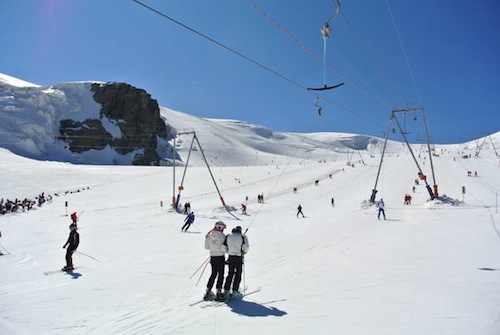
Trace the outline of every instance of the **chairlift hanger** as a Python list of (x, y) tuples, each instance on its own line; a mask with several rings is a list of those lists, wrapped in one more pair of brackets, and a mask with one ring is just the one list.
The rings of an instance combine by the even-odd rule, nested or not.
[(321, 32), (323, 40), (323, 72), (324, 86), (316, 88), (307, 88), (308, 90), (317, 91), (321, 91), (333, 89), (345, 84), (341, 83), (336, 85), (327, 85), (326, 80), (326, 42), (330, 35), (331, 30), (330, 27), (330, 23), (337, 17), (340, 12), (340, 0), (329, 0), (336, 5), (336, 9), (335, 13), (331, 16), (321, 28)]
[(317, 109), (318, 115), (321, 116), (322, 116), (322, 107), (317, 104), (317, 102), (319, 99), (319, 97), (316, 97), (314, 104), (314, 105)]

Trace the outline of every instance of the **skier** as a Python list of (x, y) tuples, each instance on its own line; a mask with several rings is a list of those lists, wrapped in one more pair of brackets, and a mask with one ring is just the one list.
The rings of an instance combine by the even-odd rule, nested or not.
[(184, 220), (185, 223), (181, 229), (182, 232), (187, 232), (187, 231), (192, 223), (194, 222), (195, 218), (194, 212), (190, 212)]
[(67, 246), (68, 246), (65, 257), (66, 259), (66, 266), (61, 269), (64, 271), (70, 271), (74, 269), (72, 259), (72, 255), (76, 250), (79, 244), (79, 234), (77, 231), (77, 227), (76, 223), (71, 223), (69, 227), (70, 229), (70, 233), (67, 242), (64, 244), (63, 249)]
[(244, 204), (242, 204), (241, 207), (242, 215), (247, 215), (246, 208), (248, 207)]
[[(242, 297), (242, 295), (239, 291), (239, 287), (241, 280), (244, 259), (244, 255), (248, 252), (249, 248), (248, 238), (244, 235), (242, 235), (242, 230), (241, 226), (237, 226), (232, 230), (232, 234), (226, 236), (224, 243), (227, 249), (228, 256), (228, 265), (229, 269), (224, 286), (224, 297), (226, 300), (231, 299), (238, 299)], [(232, 287), (232, 294), (230, 290)]]
[(384, 208), (385, 204), (382, 198), (377, 204), (378, 210), (378, 218), (380, 221), (380, 216), (382, 213), (385, 221), (386, 219), (385, 212)]
[[(212, 272), (207, 284), (206, 292), (203, 298), (205, 300), (211, 300), (215, 299), (220, 300), (224, 300), (222, 289), (224, 277), (226, 248), (223, 244), (225, 240), (225, 236), (223, 232), (226, 226), (222, 221), (217, 221), (213, 229), (205, 236), (205, 249), (210, 250), (210, 263)], [(217, 279), (216, 285), (217, 295), (212, 292), (212, 288), (216, 279)]]
[(334, 207), (335, 207), (335, 201), (333, 197), (331, 199), (331, 206)]
[(72, 224), (73, 222), (76, 226), (77, 222), (77, 218), (78, 220), (77, 215), (77, 213), (75, 212), (74, 211), (71, 215)]
[(299, 203), (297, 210), (298, 210), (296, 215), (298, 219), (298, 215), (301, 214), (303, 218), (304, 217), (305, 217), (302, 211), (302, 207)]

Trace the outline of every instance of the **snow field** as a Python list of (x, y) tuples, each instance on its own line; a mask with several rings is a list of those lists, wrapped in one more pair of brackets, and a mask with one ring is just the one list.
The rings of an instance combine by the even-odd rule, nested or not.
[[(387, 220), (377, 220), (375, 208), (361, 208), (361, 201), (369, 198), (374, 183), (380, 156), (365, 159), (366, 165), (346, 166), (344, 161), (320, 163), (289, 158), (290, 165), (211, 167), (226, 204), (238, 209), (248, 195), (248, 217), (234, 212), (241, 220), (236, 220), (224, 210), (207, 169), (201, 166), (188, 168), (180, 202), (190, 201), (197, 218), (186, 235), (180, 232), (184, 216), (168, 210), (172, 193), (172, 167), (81, 166), (28, 160), (0, 151), (3, 173), (0, 181), (2, 194), (20, 197), (86, 187), (91, 189), (54, 198), (53, 202), (33, 211), (0, 217), (1, 245), (11, 253), (0, 257), (0, 334), (234, 334), (274, 333), (305, 334), (495, 334), (500, 331), (500, 271), (486, 271), (479, 268), (500, 269), (498, 254), (500, 247), (494, 191), (500, 189), (498, 163), (491, 155), (481, 159), (453, 160), (453, 154), (436, 157), (435, 163), (440, 190), (451, 198), (462, 200), (461, 187), (466, 185), (465, 205), (453, 206), (435, 201), (428, 204), (426, 188), (420, 183), (415, 194), (410, 193), (417, 171), (410, 155), (403, 151), (385, 158), (378, 187), (378, 198), (383, 197), (386, 203)], [(223, 220), (230, 229), (238, 224), (248, 231), (251, 249), (246, 258), (245, 281), (249, 291), (262, 286), (262, 291), (248, 297), (243, 301), (217, 306), (206, 303), (188, 306), (201, 298), (210, 270), (206, 269), (199, 284), (195, 286), (201, 271), (189, 278), (209, 255), (203, 248), (204, 235), (217, 220)], [(64, 266), (64, 251), (61, 247), (67, 238), (69, 219), (65, 214), (65, 201), (69, 203), (68, 212), (81, 212), (79, 227), (81, 238), (79, 251), (96, 259), (76, 254), (73, 261), (79, 268), (71, 275), (62, 273), (46, 276), (42, 273)], [(403, 206), (404, 193), (413, 195), (413, 205)], [(296, 206), (300, 203), (307, 218), (296, 218)], [(467, 177), (467, 170), (478, 170), (480, 178)], [(258, 204), (256, 196), (264, 193), (265, 204)], [(176, 172), (178, 185), (184, 169), (178, 167)], [(330, 205), (331, 197), (335, 198), (336, 207)]]

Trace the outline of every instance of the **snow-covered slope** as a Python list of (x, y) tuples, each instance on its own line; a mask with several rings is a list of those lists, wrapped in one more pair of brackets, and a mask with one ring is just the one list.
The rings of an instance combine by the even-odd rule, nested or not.
[[(387, 220), (377, 220), (375, 207), (360, 205), (371, 196), (381, 157), (382, 140), (355, 134), (297, 134), (281, 133), (240, 121), (203, 119), (162, 108), (160, 113), (181, 132), (195, 130), (212, 169), (203, 165), (201, 150), (192, 151), (187, 170), (182, 166), (172, 167), (78, 165), (29, 159), (0, 148), (0, 198), (12, 200), (52, 195), (53, 200), (29, 211), (0, 216), (0, 288), (0, 334), (8, 334), (292, 334), (403, 334), (407, 335), (436, 334), (491, 335), (500, 333), (500, 230), (497, 195), (500, 190), (499, 133), (464, 144), (436, 146), (433, 158), (436, 179), (442, 198), (431, 202), (424, 184), (415, 185), (417, 170), (411, 153), (400, 143), (390, 141), (376, 189), (386, 205)], [(220, 219), (230, 228), (241, 224), (250, 242), (241, 289), (247, 292), (259, 291), (241, 301), (222, 304), (199, 302), (211, 270), (202, 266), (209, 254), (204, 248), (204, 235)], [(72, 274), (43, 272), (59, 270), (64, 264), (63, 245), (68, 235), (69, 213), (78, 211), (81, 242), (74, 260), (77, 268)], [(185, 216), (170, 209), (171, 198), (176, 197), (182, 180), (181, 204), (189, 200), (197, 218), (189, 233), (179, 232)], [(417, 160), (430, 181), (433, 177), (425, 145), (412, 145)], [(181, 158), (186, 162), (191, 141), (190, 135), (179, 135), (176, 141)], [(224, 210), (218, 190), (229, 208), (238, 208), (246, 201), (248, 215)], [(412, 205), (403, 205), (404, 194), (412, 194)], [(306, 218), (296, 217), (297, 205), (301, 204)], [(257, 203), (258, 194), (264, 194), (265, 204)]]
[[(181, 202), (190, 201), (197, 218), (189, 233), (180, 233), (184, 216), (169, 210), (168, 204), (181, 178), (180, 167), (173, 185), (173, 167), (88, 166), (36, 161), (16, 156), (6, 150), (0, 150), (0, 195), (10, 198), (34, 197), (43, 191), (54, 196), (53, 201), (28, 212), (0, 216), (1, 246), (4, 256), (0, 256), (0, 334), (13, 334), (296, 334), (470, 334), (491, 335), (500, 333), (500, 228), (495, 196), (500, 190), (499, 161), (494, 149), (485, 145), (478, 158), (461, 158), (477, 152), (473, 143), (469, 145), (437, 147), (439, 155), (433, 158), (440, 191), (455, 202), (428, 201), (428, 195), (422, 183), (412, 192), (416, 171), (412, 157), (407, 150), (389, 154), (384, 161), (378, 188), (386, 204), (387, 220), (377, 220), (375, 208), (359, 206), (370, 195), (380, 159), (380, 151), (364, 157), (365, 164), (346, 165), (346, 159), (320, 161), (292, 156), (279, 165), (243, 166), (247, 158), (234, 162), (234, 166), (216, 166), (210, 169), (228, 206), (238, 208), (249, 196), (247, 217), (234, 212), (238, 220), (223, 210), (218, 194), (206, 167), (191, 167), (186, 170)], [(262, 288), (243, 300), (226, 304), (202, 303), (192, 306), (203, 294), (210, 269), (196, 271), (209, 256), (204, 248), (204, 235), (217, 220), (223, 220), (230, 228), (239, 225), (246, 229), (251, 248), (245, 259), (245, 272), (242, 287), (249, 292)], [(253, 144), (247, 133), (234, 133), (218, 142), (213, 138), (224, 124), (235, 121), (196, 120), (207, 124), (199, 130), (200, 140), (212, 151), (211, 144), (219, 143), (221, 151), (244, 151)], [(74, 211), (80, 214), (79, 228), (81, 244), (74, 259), (78, 269), (70, 275), (61, 273), (45, 276), (43, 272), (59, 269), (64, 263), (63, 245), (67, 238), (69, 218), (66, 214)], [(402, 205), (405, 192), (413, 196), (412, 206)], [(296, 218), (296, 208), (300, 202), (307, 218)], [(429, 165), (423, 154), (418, 160), (427, 172)], [(257, 204), (257, 194), (264, 194), (265, 204)], [(478, 177), (467, 177), (467, 171), (478, 171)]]
[[(361, 154), (366, 156), (373, 152), (381, 153), (383, 145), (383, 139), (370, 136), (340, 133), (309, 133), (305, 134), (278, 132), (261, 126), (248, 123), (243, 121), (199, 118), (162, 107), (161, 112), (162, 116), (181, 133), (195, 132), (205, 153), (210, 165), (220, 166), (284, 164), (288, 162), (292, 157), (301, 160), (330, 161), (346, 161), (346, 157), (354, 156), (353, 160), (362, 160)], [(181, 158), (186, 162), (192, 140), (192, 134), (178, 135), (176, 147)], [(400, 152), (401, 144), (393, 141), (389, 141), (387, 152)], [(203, 165), (201, 154), (188, 163), (197, 166)]]
[(0, 73), (0, 83), (6, 84), (11, 86), (20, 87), (40, 87), (40, 85), (37, 85), (20, 79), (4, 74)]

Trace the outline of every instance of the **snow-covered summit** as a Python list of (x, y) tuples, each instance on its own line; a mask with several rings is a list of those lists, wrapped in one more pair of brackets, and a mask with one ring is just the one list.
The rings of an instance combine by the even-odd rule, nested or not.
[(11, 86), (20, 87), (40, 87), (40, 85), (37, 85), (20, 79), (1, 73), (0, 74), (0, 84), (6, 84)]

